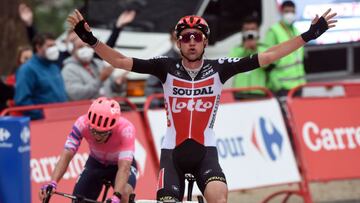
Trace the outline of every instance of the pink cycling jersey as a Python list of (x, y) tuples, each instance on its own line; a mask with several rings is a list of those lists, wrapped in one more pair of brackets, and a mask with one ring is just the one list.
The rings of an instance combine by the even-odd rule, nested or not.
[(77, 119), (73, 126), (72, 130), (68, 136), (65, 145), (65, 149), (72, 151), (76, 153), (80, 145), (83, 138), (85, 138), (89, 145), (90, 155), (91, 156), (101, 163), (106, 164), (117, 164), (118, 160), (127, 160), (132, 161), (134, 153), (135, 145), (135, 129), (132, 123), (126, 119), (122, 117), (119, 119), (116, 125), (112, 130), (112, 133), (109, 139), (106, 143), (97, 143), (93, 136), (91, 134), (89, 128), (89, 122), (85, 114)]

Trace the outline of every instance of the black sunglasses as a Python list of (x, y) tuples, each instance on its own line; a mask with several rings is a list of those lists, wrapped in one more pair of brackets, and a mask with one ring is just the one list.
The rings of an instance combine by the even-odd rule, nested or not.
[(204, 35), (202, 33), (196, 32), (190, 32), (183, 34), (179, 36), (179, 40), (184, 43), (189, 43), (193, 38), (195, 41), (196, 42), (202, 42), (204, 38)]

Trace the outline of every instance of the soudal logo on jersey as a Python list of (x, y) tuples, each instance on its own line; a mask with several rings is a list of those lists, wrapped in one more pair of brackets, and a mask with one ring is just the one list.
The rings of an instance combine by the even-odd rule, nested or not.
[(212, 87), (213, 86), (208, 86), (210, 87), (206, 87), (197, 89), (186, 89), (174, 87), (173, 90), (173, 95), (184, 95), (188, 96), (207, 95), (212, 94), (214, 93)]
[(214, 94), (213, 86), (212, 86), (214, 83), (214, 78), (210, 78), (210, 79), (204, 81), (191, 83), (192, 82), (187, 82), (174, 79), (173, 82), (173, 95), (175, 95), (184, 96), (182, 95), (189, 96), (208, 95)]

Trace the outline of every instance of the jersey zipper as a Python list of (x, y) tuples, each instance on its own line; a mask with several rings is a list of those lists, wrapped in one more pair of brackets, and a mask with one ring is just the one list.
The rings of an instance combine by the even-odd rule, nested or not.
[[(192, 124), (193, 124), (192, 120), (193, 116), (193, 111), (196, 109), (192, 108), (194, 109), (190, 112), (190, 118), (189, 133), (189, 137), (187, 138), (191, 138), (192, 136)], [(190, 77), (192, 78), (192, 89), (191, 93), (192, 91), (191, 97), (191, 99), (194, 103), (194, 93), (193, 95), (194, 91), (194, 78)]]

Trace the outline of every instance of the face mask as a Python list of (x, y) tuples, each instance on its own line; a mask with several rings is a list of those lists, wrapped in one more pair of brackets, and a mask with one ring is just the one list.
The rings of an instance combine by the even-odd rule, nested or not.
[(243, 40), (253, 40), (253, 39), (257, 40), (259, 38), (259, 34), (258, 31), (254, 30), (249, 30), (247, 31), (243, 31), (242, 34)]
[(295, 22), (296, 17), (295, 13), (289, 12), (288, 13), (284, 13), (282, 17), (283, 20), (286, 24), (291, 25)]
[(91, 48), (87, 47), (83, 47), (79, 49), (76, 52), (77, 55), (79, 59), (83, 62), (90, 62), (93, 58), (94, 54), (94, 50)]
[(58, 60), (59, 56), (60, 52), (59, 54), (59, 48), (58, 50), (57, 46), (53, 45), (55, 46), (52, 46), (46, 49), (45, 54), (46, 59), (48, 59), (50, 61), (54, 61)]
[(66, 48), (67, 52), (71, 54), (74, 48), (74, 44), (70, 42), (69, 41), (66, 45)]

